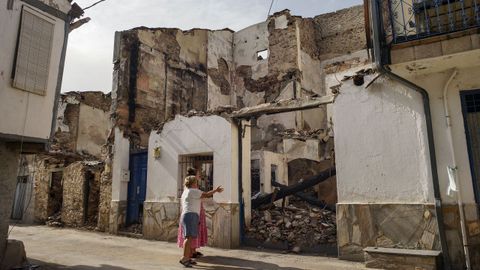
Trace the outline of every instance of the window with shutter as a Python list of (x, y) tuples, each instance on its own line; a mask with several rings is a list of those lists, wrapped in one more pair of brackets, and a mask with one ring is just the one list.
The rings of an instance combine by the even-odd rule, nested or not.
[(53, 36), (54, 28), (54, 24), (46, 19), (41, 17), (41, 15), (30, 9), (24, 7), (22, 14), (15, 64), (13, 76), (13, 86), (17, 88), (39, 94), (44, 95), (47, 88)]

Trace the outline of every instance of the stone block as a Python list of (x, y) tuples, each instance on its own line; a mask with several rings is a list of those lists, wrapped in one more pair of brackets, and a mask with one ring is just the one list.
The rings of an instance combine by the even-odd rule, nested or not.
[(396, 64), (401, 63), (413, 61), (415, 60), (415, 52), (414, 47), (409, 47), (405, 48), (397, 49), (392, 49), (391, 54), (391, 60), (392, 64)]
[(457, 53), (467, 51), (472, 49), (472, 41), (470, 37), (471, 36), (465, 36), (463, 37), (462, 37), (450, 39), (445, 40), (441, 42), (443, 55), (445, 55)]
[(175, 242), (177, 238), (177, 234), (178, 230), (180, 214), (180, 206), (179, 202), (144, 202), (143, 236), (147, 239), (151, 239), (164, 241)]
[(113, 234), (117, 234), (120, 227), (124, 225), (126, 221), (127, 201), (113, 201), (112, 199), (110, 206), (109, 228), (109, 233)]
[(365, 261), (366, 267), (372, 268), (383, 269), (418, 270), (420, 269), (425, 270), (431, 270), (440, 269), (439, 257), (441, 253), (440, 251), (396, 249), (394, 248), (377, 248), (369, 247), (364, 249), (365, 253)]
[(432, 43), (423, 45), (419, 45), (414, 47), (415, 59), (417, 60), (442, 56), (442, 44), (439, 42), (434, 42), (436, 43)]
[(426, 249), (435, 249), (439, 248), (439, 243), (436, 222), (432, 209), (433, 205), (411, 204), (337, 204), (337, 237), (340, 259), (354, 260), (363, 259), (363, 253), (362, 249), (368, 246), (374, 246), (390, 248), (395, 247), (407, 249), (421, 248)]

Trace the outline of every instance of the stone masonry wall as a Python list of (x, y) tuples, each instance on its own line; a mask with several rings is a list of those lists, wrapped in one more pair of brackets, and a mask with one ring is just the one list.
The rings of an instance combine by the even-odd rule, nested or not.
[(75, 162), (65, 168), (63, 178), (63, 204), (61, 218), (64, 224), (68, 226), (80, 226), (84, 224), (84, 194), (85, 170), (84, 165), (80, 162)]
[(411, 204), (337, 204), (337, 230), (339, 254), (340, 259), (363, 261), (364, 255), (363, 248), (368, 247), (438, 250), (440, 249), (437, 222), (433, 205)]
[(320, 47), (321, 59), (324, 60), (352, 53), (366, 48), (366, 43), (364, 9), (363, 5), (360, 5), (349, 8), (340, 10), (336, 12), (328, 13), (317, 16), (314, 19), (318, 28), (317, 42)]
[[(51, 190), (50, 181), (51, 173), (55, 171), (61, 171), (65, 165), (64, 160), (54, 158), (49, 156), (43, 155), (36, 155), (34, 167), (35, 167), (34, 192), (35, 193), (34, 200), (34, 218), (35, 222), (40, 222), (42, 223), (46, 221), (50, 214), (56, 214), (54, 213), (49, 213), (49, 202)], [(58, 195), (62, 194), (55, 194)]]

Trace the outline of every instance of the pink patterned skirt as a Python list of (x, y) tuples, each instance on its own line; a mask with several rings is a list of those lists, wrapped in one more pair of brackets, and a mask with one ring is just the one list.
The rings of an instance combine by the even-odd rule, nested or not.
[[(201, 207), (199, 219), (199, 228), (198, 237), (193, 239), (191, 244), (191, 248), (199, 248), (203, 246), (206, 246), (208, 241), (208, 235), (206, 223), (206, 218), (205, 211), (203, 205), (201, 203)], [(179, 224), (177, 240), (177, 243), (180, 248), (183, 248), (183, 244), (184, 240), (182, 227), (181, 224)]]

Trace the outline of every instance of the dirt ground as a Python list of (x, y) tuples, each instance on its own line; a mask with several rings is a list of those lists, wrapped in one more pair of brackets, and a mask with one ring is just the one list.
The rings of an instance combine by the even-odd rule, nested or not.
[[(13, 229), (10, 238), (23, 241), (26, 248), (27, 256), (32, 264), (42, 265), (39, 269), (85, 269), (89, 270), (100, 269), (123, 270), (133, 269), (152, 270), (163, 270), (186, 269), (178, 263), (182, 251), (173, 243), (129, 238), (93, 232), (68, 229), (60, 229), (43, 226), (20, 226)], [(227, 250), (212, 248), (203, 248), (202, 251), (206, 256), (198, 261), (197, 269), (210, 270), (263, 269), (293, 270), (310, 269), (314, 270), (327, 269), (365, 269), (362, 264), (341, 261), (337, 259), (310, 255), (297, 255), (253, 249)]]

